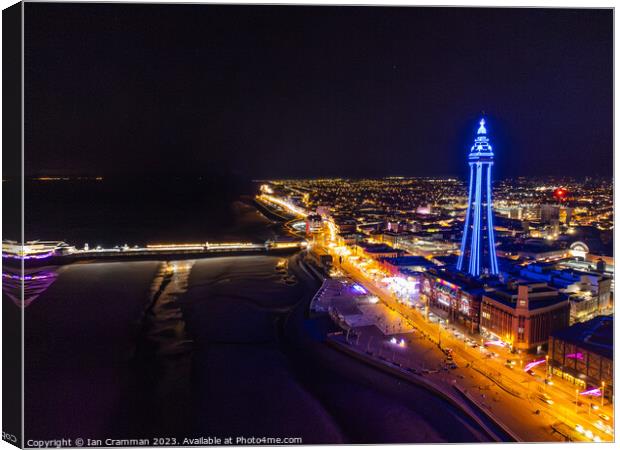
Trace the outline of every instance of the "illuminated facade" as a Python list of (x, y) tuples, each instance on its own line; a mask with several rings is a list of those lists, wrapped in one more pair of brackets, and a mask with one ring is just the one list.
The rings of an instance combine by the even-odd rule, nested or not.
[(552, 334), (549, 338), (549, 350), (551, 370), (553, 374), (569, 381), (576, 385), (581, 389), (586, 389), (590, 387), (605, 387), (602, 393), (608, 400), (613, 400), (613, 316), (600, 316), (589, 321), (576, 324), (568, 328), (564, 328)]
[(498, 270), (493, 223), (491, 181), (491, 169), (493, 165), (494, 152), (488, 138), (484, 119), (482, 119), (475, 140), (468, 157), (470, 169), (468, 196), (468, 204), (459, 258), (457, 262), (457, 269), (466, 272), (475, 277), (485, 274), (498, 275)]
[(483, 336), (500, 340), (519, 350), (539, 352), (548, 341), (550, 334), (567, 327), (569, 323), (570, 307), (567, 296), (544, 282), (520, 282), (503, 285), (496, 285), (493, 290), (483, 293), (480, 311), (480, 331)]
[(421, 297), (425, 302), (432, 313), (443, 319), (447, 319), (454, 324), (459, 324), (471, 334), (475, 334), (479, 332), (481, 298), (484, 292), (483, 284), (480, 280), (461, 273), (440, 268), (432, 268), (423, 273), (421, 288)]

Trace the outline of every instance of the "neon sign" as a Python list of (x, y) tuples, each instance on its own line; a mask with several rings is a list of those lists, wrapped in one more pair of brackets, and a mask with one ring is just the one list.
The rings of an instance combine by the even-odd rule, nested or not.
[(546, 362), (546, 359), (541, 359), (539, 360), (533, 361), (529, 363), (524, 367), (524, 371), (526, 371), (526, 372), (532, 369), (537, 366)]
[(490, 345), (502, 347), (505, 347), (506, 345), (503, 341), (499, 340), (492, 340), (484, 342), (484, 345)]
[(457, 289), (457, 286), (445, 280), (440, 278), (437, 278), (435, 279), (436, 283), (443, 285), (453, 289)]
[(580, 395), (584, 395), (591, 396), (600, 397), (602, 394), (600, 389), (598, 388), (592, 388), (581, 392)]

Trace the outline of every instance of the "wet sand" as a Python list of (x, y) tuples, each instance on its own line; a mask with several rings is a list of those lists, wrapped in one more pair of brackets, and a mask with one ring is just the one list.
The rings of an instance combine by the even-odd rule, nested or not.
[(148, 291), (159, 264), (155, 262), (124, 262), (75, 265), (62, 268), (55, 283), (25, 309), (25, 429), (27, 438), (41, 439), (46, 438), (119, 436), (125, 433), (123, 422), (133, 371), (131, 364), (134, 355), (140, 321), (145, 309)]
[(311, 442), (342, 443), (342, 437), (324, 409), (291, 375), (286, 357), (280, 350), (279, 338), (281, 321), (303, 294), (301, 287), (285, 285), (282, 276), (275, 272), (276, 257), (256, 257), (237, 257), (197, 261), (190, 279), (190, 288), (181, 303), (189, 332), (195, 339), (194, 368), (197, 397), (196, 431), (220, 437), (232, 436), (315, 437)]

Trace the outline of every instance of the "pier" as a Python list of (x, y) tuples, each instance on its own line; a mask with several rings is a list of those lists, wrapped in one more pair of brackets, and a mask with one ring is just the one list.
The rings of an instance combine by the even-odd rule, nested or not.
[(26, 266), (58, 265), (69, 264), (77, 261), (98, 260), (173, 259), (190, 259), (230, 255), (238, 255), (264, 253), (272, 253), (279, 254), (293, 252), (307, 247), (307, 242), (303, 240), (269, 241), (262, 243), (241, 242), (225, 243), (178, 243), (148, 244), (144, 246), (119, 246), (111, 248), (96, 247), (91, 249), (86, 245), (80, 249), (63, 242), (51, 241), (31, 241), (21, 245), (13, 241), (3, 241), (2, 257), (4, 263), (19, 265), (23, 261)]

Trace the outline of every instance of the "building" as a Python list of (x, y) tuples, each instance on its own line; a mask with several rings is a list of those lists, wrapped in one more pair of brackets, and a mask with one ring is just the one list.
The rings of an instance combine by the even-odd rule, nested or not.
[(520, 270), (520, 276), (533, 281), (543, 281), (558, 289), (569, 296), (570, 308), (570, 324), (589, 320), (599, 315), (608, 313), (611, 309), (611, 295), (612, 277), (602, 273), (582, 271), (571, 269), (561, 269), (552, 264), (537, 264), (528, 265)]
[(613, 316), (600, 316), (586, 322), (578, 323), (570, 327), (554, 332), (549, 339), (549, 360), (552, 374), (570, 381), (582, 389), (597, 387), (601, 388), (601, 393), (610, 401), (613, 397)]
[(570, 250), (555, 245), (551, 245), (533, 240), (523, 243), (503, 243), (497, 250), (497, 255), (508, 258), (537, 261), (552, 261), (570, 257)]
[(389, 232), (395, 233), (399, 233), (409, 231), (409, 224), (405, 221), (393, 217), (386, 220), (385, 229)]
[(424, 257), (407, 255), (405, 256), (401, 256), (394, 258), (382, 258), (379, 262), (382, 268), (392, 276), (410, 275), (411, 272), (423, 272), (436, 265)]
[(376, 244), (364, 242), (360, 242), (353, 247), (354, 254), (360, 255), (360, 254), (372, 259), (389, 258), (395, 258), (401, 255), (403, 252), (385, 244)]
[(572, 208), (570, 207), (561, 207), (560, 210), (559, 218), (560, 222), (565, 223), (563, 224), (569, 225), (571, 221), (572, 217)]
[(511, 219), (519, 220), (519, 221), (523, 219), (523, 208), (519, 207), (514, 207), (510, 209), (508, 213), (508, 217)]
[(447, 270), (443, 268), (431, 269), (423, 274), (421, 294), (429, 309), (434, 314), (455, 324), (459, 324), (471, 334), (475, 334), (479, 332), (481, 298), (485, 287), (481, 280), (456, 271)]
[(3, 240), (2, 245), (2, 249), (3, 257), (7, 258), (22, 259), (44, 259), (53, 256), (71, 253), (75, 251), (75, 247), (61, 241), (44, 241), (40, 240), (28, 241), (22, 245), (16, 241), (7, 240)]
[(567, 296), (556, 289), (543, 282), (517, 282), (495, 287), (493, 290), (485, 291), (482, 296), (480, 326), (481, 334), (502, 340), (515, 349), (519, 350), (540, 352), (547, 343), (550, 334), (569, 325), (570, 304)]
[(454, 242), (447, 240), (442, 240), (434, 239), (427, 233), (420, 232), (418, 233), (411, 233), (408, 239), (400, 239), (395, 246), (412, 254), (426, 257), (430, 257), (446, 255), (452, 255), (456, 253), (458, 249), (458, 245)]
[(596, 262), (600, 259), (608, 265), (614, 266), (613, 249), (613, 233), (608, 230), (604, 231), (598, 229), (592, 226), (579, 226), (568, 229), (568, 234), (564, 235), (559, 238), (570, 250), (571, 255), (588, 261)]
[(406, 245), (412, 242), (413, 238), (413, 234), (408, 231), (385, 231), (377, 236), (381, 242), (388, 244), (395, 247)]
[(364, 235), (363, 235), (359, 233), (340, 233), (338, 236), (338, 241), (339, 245), (344, 245), (353, 246), (360, 242), (364, 239)]
[(336, 217), (333, 221), (339, 233), (355, 233), (357, 230), (357, 222), (353, 218), (347, 217)]
[(327, 272), (332, 268), (333, 263), (333, 259), (327, 250), (327, 249), (319, 245), (313, 245), (307, 255), (308, 259), (315, 265), (319, 268)]
[(488, 138), (484, 119), (482, 119), (473, 145), (470, 150), (469, 157), (470, 174), (469, 179), (468, 202), (460, 252), (457, 264), (457, 269), (476, 277), (486, 273), (496, 275), (498, 271), (493, 223), (491, 177), (491, 169), (493, 165), (494, 152)]
[(551, 204), (544, 204), (540, 206), (540, 219), (541, 223), (546, 224), (551, 224), (555, 221), (559, 222), (560, 216), (560, 206)]
[(317, 233), (321, 231), (323, 223), (321, 215), (317, 214), (309, 214), (306, 218), (306, 233), (309, 234), (313, 233)]

